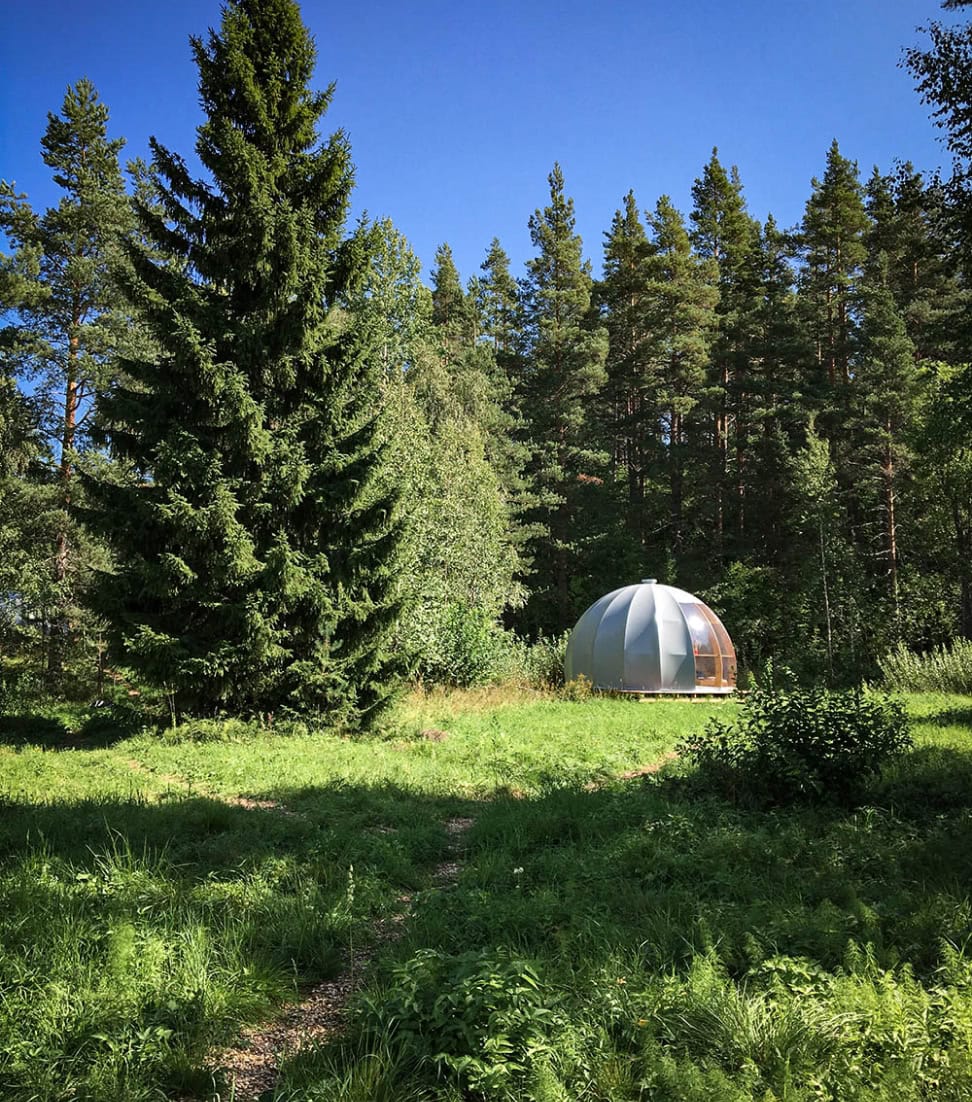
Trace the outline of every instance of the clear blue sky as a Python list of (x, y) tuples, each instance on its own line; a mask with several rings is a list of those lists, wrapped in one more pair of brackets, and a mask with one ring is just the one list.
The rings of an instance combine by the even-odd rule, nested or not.
[[(319, 48), (317, 84), (336, 81), (338, 90), (326, 124), (349, 131), (357, 170), (356, 209), (390, 217), (413, 244), (427, 277), (437, 243), (449, 241), (464, 279), (477, 270), (492, 236), (499, 236), (518, 273), (531, 250), (526, 220), (547, 198), (547, 175), (555, 159), (562, 164), (588, 254), (599, 272), (603, 233), (629, 187), (644, 208), (667, 192), (687, 214), (692, 183), (716, 144), (724, 163), (739, 165), (751, 213), (762, 219), (770, 211), (784, 227), (796, 223), (833, 137), (866, 177), (875, 163), (889, 169), (895, 157), (927, 170), (949, 161), (900, 61), (902, 48), (922, 40), (915, 27), (941, 15), (937, 0), (563, 0), (361, 0), (334, 4), (306, 0), (302, 10)], [(44, 207), (57, 197), (38, 152), (48, 110), (58, 111), (67, 85), (87, 75), (111, 110), (111, 134), (127, 138), (126, 156), (145, 155), (149, 134), (183, 155), (191, 153), (200, 113), (187, 37), (220, 22), (217, 0), (92, 0), (18, 0), (5, 6), (0, 74), (0, 174)]]

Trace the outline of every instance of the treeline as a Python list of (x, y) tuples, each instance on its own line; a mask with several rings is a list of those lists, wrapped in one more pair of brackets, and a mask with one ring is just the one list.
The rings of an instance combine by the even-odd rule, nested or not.
[(948, 181), (900, 164), (864, 179), (834, 141), (810, 190), (801, 224), (785, 230), (748, 212), (741, 177), (714, 153), (695, 181), (687, 217), (664, 196), (646, 210), (629, 191), (605, 233), (600, 279), (586, 260), (562, 172), (553, 167), (547, 202), (528, 220), (534, 253), (518, 278), (497, 239), (466, 283), (443, 244), (426, 287), (409, 244), (388, 220), (347, 225), (353, 170), (345, 136), (318, 137), (331, 94), (311, 90), (315, 51), (293, 0), (234, 0), (218, 30), (192, 40), (204, 113), (196, 148), (206, 176), (194, 179), (181, 156), (152, 141), (152, 164), (130, 164), (126, 184), (105, 108), (89, 81), (78, 81), (49, 120), (42, 150), (63, 198), (44, 213), (3, 183), (0, 216), (9, 251), (0, 266), (0, 639), (7, 678), (30, 670), (61, 690), (90, 691), (92, 677), (123, 668), (166, 693), (173, 710), (322, 711), (352, 726), (369, 721), (401, 675), (466, 682), (528, 661), (525, 641), (558, 637), (599, 594), (648, 574), (701, 594), (721, 613), (750, 668), (773, 656), (809, 676), (845, 682), (874, 674), (877, 659), (900, 641), (920, 650), (972, 633), (972, 439), (968, 262), (971, 238), (962, 111), (969, 111), (969, 29), (932, 27), (931, 48), (908, 59), (958, 158)]

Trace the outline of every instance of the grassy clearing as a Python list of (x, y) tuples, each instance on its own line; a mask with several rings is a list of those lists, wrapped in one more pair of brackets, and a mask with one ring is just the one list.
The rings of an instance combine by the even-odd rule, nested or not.
[[(221, 1086), (206, 1057), (244, 1022), (261, 1018), (301, 981), (331, 974), (405, 889), (415, 896), (404, 939), (381, 950), (346, 1039), (293, 1060), (275, 1095), (281, 1099), (805, 1099), (966, 1099), (972, 1094), (972, 916), (972, 698), (912, 697), (917, 748), (873, 785), (865, 808), (753, 812), (697, 795), (669, 775), (618, 782), (616, 775), (657, 761), (682, 735), (734, 706), (724, 702), (563, 700), (492, 692), (415, 696), (403, 702), (383, 738), (360, 743), (313, 732), (259, 732), (238, 724), (200, 724), (160, 737), (130, 721), (66, 714), (0, 721), (0, 1096), (12, 1099), (211, 1097)], [(436, 887), (431, 871), (447, 852), (446, 818), (473, 815), (459, 883)]]

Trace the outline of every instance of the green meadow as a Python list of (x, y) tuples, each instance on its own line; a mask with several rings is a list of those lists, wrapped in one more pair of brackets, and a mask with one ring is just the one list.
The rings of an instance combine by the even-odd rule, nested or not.
[[(198, 721), (162, 733), (122, 707), (89, 712), (65, 709), (0, 719), (0, 1097), (11, 1102), (232, 1098), (233, 1088), (214, 1056), (250, 1023), (272, 1020), (282, 1006), (366, 951), (343, 1033), (284, 1064), (273, 1099), (778, 1100), (966, 1099), (972, 1096), (972, 697), (926, 695), (907, 698), (916, 747), (871, 783), (862, 806), (755, 810), (701, 793), (686, 764), (665, 758), (680, 738), (736, 708), (729, 702), (633, 701), (482, 690), (412, 696), (401, 702), (381, 736), (354, 740), (296, 726), (265, 730), (236, 721)], [(398, 938), (380, 932), (405, 907)], [(460, 836), (446, 827), (456, 817), (473, 821)], [(460, 866), (445, 882), (436, 870), (447, 860)]]

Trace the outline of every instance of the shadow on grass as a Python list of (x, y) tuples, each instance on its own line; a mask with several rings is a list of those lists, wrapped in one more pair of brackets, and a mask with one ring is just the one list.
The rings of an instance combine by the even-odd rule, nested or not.
[(132, 736), (152, 723), (152, 718), (136, 708), (109, 705), (98, 709), (83, 708), (58, 710), (46, 715), (38, 712), (18, 714), (0, 715), (0, 745), (19, 746), (32, 745), (47, 749), (103, 749)]
[(873, 789), (873, 806), (850, 811), (832, 807), (747, 811), (714, 798), (691, 797), (661, 780), (646, 780), (595, 792), (556, 790), (534, 801), (495, 801), (485, 806), (470, 839), (470, 864), (456, 891), (421, 902), (412, 929), (414, 944), (434, 944), (454, 953), (471, 946), (508, 943), (545, 955), (554, 946), (565, 965), (582, 970), (620, 954), (659, 971), (684, 968), (695, 955), (715, 946), (731, 973), (740, 977), (771, 956), (800, 956), (830, 970), (841, 965), (849, 943), (874, 945), (877, 960), (889, 967), (906, 960), (924, 976), (940, 962), (942, 940), (962, 945), (970, 931), (968, 888), (972, 875), (972, 756), (954, 751), (914, 754), (910, 766)]
[(261, 793), (279, 806), (236, 807), (214, 799), (181, 795), (158, 803), (112, 798), (36, 803), (0, 798), (0, 992), (0, 1093), (6, 1099), (53, 1099), (70, 1093), (92, 1098), (135, 1098), (161, 1090), (179, 1097), (209, 1097), (219, 1085), (208, 1063), (214, 1047), (235, 1038), (242, 1022), (263, 1019), (301, 983), (318, 981), (343, 968), (349, 952), (374, 940), (374, 919), (400, 908), (402, 894), (425, 887), (450, 844), (443, 820), (468, 809), (462, 800), (415, 797), (397, 787), (340, 786)]
[(51, 748), (64, 748), (69, 741), (70, 729), (63, 720), (30, 714), (0, 716), (0, 744), (15, 746), (24, 745), (35, 745)]
[[(972, 868), (972, 753), (930, 748), (913, 752), (873, 787), (869, 808), (795, 808), (756, 812), (690, 793), (658, 775), (591, 790), (553, 785), (532, 799), (503, 796), (479, 803), (423, 795), (394, 785), (279, 788), (257, 794), (292, 811), (234, 807), (210, 798), (180, 797), (157, 804), (113, 799), (32, 805), (12, 800), (0, 803), (0, 984), (19, 984), (15, 1044), (44, 1032), (34, 1015), (51, 985), (95, 991), (88, 1001), (77, 995), (85, 1019), (75, 1042), (27, 1061), (9, 1097), (29, 1098), (39, 1076), (80, 1088), (102, 1054), (96, 1037), (116, 1038), (136, 1080), (169, 1089), (205, 1079), (207, 1053), (248, 1018), (261, 1015), (290, 985), (332, 973), (350, 944), (367, 939), (373, 917), (394, 909), (402, 890), (415, 896), (403, 939), (385, 947), (376, 974), (388, 981), (394, 965), (430, 948), (449, 957), (510, 947), (537, 960), (541, 974), (566, 990), (584, 990), (583, 976), (683, 974), (697, 955), (715, 950), (731, 975), (740, 979), (785, 956), (831, 971), (845, 962), (849, 943), (871, 946), (879, 967), (909, 963), (920, 978), (930, 977), (940, 962), (942, 943), (964, 944), (972, 918), (968, 895)], [(135, 976), (152, 953), (167, 961), (119, 1018), (118, 1001), (107, 1000), (93, 978), (118, 968), (120, 936), (141, 950), (127, 966)], [(448, 854), (447, 817), (473, 815), (457, 883), (437, 886), (431, 869)], [(161, 1055), (151, 1050), (154, 1029), (171, 1030), (175, 1039)], [(298, 1060), (290, 1082), (301, 1080)], [(124, 1049), (126, 1031), (137, 1038)]]
[(921, 716), (921, 724), (933, 724), (940, 727), (957, 726), (972, 728), (972, 707), (967, 708), (948, 708)]
[[(456, 1009), (470, 1029), (491, 1029), (491, 1005), (487, 993), (507, 963), (506, 949), (531, 960), (554, 1006), (576, 1020), (593, 1017), (594, 1036), (622, 1004), (630, 1005), (628, 1021), (651, 1014), (652, 998), (635, 995), (668, 982), (683, 984), (698, 961), (714, 954), (742, 992), (759, 989), (779, 974), (807, 977), (866, 967), (880, 971), (907, 964), (921, 983), (939, 983), (944, 946), (964, 947), (972, 929), (972, 754), (953, 750), (919, 750), (907, 756), (869, 792), (869, 806), (748, 810), (691, 791), (672, 777), (647, 777), (592, 790), (556, 786), (534, 799), (500, 797), (479, 806), (457, 885), (418, 894), (403, 941), (389, 948), (373, 979), (371, 1003), (350, 1039), (297, 1057), (288, 1065), (279, 1098), (296, 1100), (350, 1075), (400, 1027), (430, 1038), (427, 1056), (451, 1044), (449, 1023), (431, 1024), (451, 984), (467, 984), (472, 1010)], [(397, 1098), (395, 1071), (378, 1097)], [(603, 1097), (640, 1098), (636, 1087)], [(716, 1083), (695, 1097), (723, 1097)], [(619, 984), (636, 1002), (625, 1004)]]

